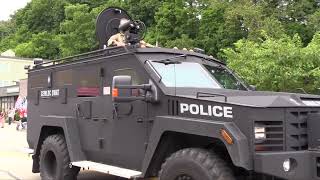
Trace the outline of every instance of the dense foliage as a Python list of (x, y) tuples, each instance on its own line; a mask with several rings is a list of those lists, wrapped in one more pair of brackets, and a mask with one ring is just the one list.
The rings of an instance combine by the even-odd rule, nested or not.
[(29, 57), (39, 57), (49, 59), (54, 59), (85, 52), (96, 49), (97, 45), (95, 37), (95, 18), (102, 9), (112, 6), (118, 6), (127, 10), (135, 19), (139, 19), (145, 22), (148, 28), (146, 40), (153, 44), (157, 42), (160, 46), (167, 47), (191, 48), (196, 47), (205, 49), (207, 53), (228, 62), (229, 66), (235, 70), (250, 83), (256, 85), (260, 90), (293, 91), (303, 87), (306, 91), (315, 93), (320, 86), (320, 34), (320, 0), (176, 0), (32, 0), (26, 7), (16, 12), (9, 21), (0, 22), (0, 52), (13, 48), (18, 56)]
[(249, 83), (257, 85), (259, 89), (279, 91), (299, 92), (304, 91), (316, 93), (320, 85), (320, 61), (319, 57), (320, 43), (320, 35), (318, 32), (308, 46), (304, 47), (300, 37), (296, 35), (293, 38), (287, 37), (276, 39), (268, 37), (262, 42), (256, 42), (249, 40), (241, 40), (236, 43), (234, 49), (229, 48), (224, 50), (225, 55), (228, 57), (228, 64), (232, 69), (236, 69), (239, 74), (246, 79)]

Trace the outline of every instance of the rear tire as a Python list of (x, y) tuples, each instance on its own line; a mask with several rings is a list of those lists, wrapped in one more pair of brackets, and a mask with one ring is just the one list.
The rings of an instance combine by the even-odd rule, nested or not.
[(159, 175), (160, 180), (236, 180), (231, 169), (226, 162), (222, 160), (219, 156), (212, 152), (203, 149), (195, 148), (187, 148), (189, 149), (184, 149), (177, 152), (171, 155), (165, 162), (162, 166)]
[(66, 142), (64, 136), (59, 134), (55, 134), (57, 135), (52, 135), (46, 138), (42, 145), (40, 155), (40, 175), (42, 179), (47, 180), (73, 180), (77, 179), (78, 171), (79, 173), (80, 168), (76, 167), (72, 167), (72, 168), (69, 167), (70, 161), (69, 153), (68, 151)]

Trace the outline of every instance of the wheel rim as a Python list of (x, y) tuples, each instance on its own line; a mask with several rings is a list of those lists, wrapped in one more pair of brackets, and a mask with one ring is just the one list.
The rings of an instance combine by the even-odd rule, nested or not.
[(53, 178), (54, 177), (55, 177), (57, 169), (57, 160), (55, 155), (53, 151), (48, 151), (45, 156), (44, 161), (45, 170), (48, 174), (48, 176)]
[(191, 176), (184, 174), (182, 175), (180, 175), (175, 178), (175, 180), (194, 180)]

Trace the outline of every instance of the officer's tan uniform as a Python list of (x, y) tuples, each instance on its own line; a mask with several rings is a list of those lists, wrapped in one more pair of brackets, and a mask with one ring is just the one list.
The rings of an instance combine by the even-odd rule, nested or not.
[[(125, 40), (125, 35), (122, 33), (118, 33), (112, 36), (111, 37), (108, 41), (107, 45), (110, 46), (124, 46), (126, 45)], [(154, 46), (141, 40), (140, 42), (140, 46), (141, 48), (150, 47), (154, 47)]]
[(110, 46), (125, 46), (125, 35), (122, 33), (118, 33), (110, 37), (110, 39), (108, 41), (107, 45)]

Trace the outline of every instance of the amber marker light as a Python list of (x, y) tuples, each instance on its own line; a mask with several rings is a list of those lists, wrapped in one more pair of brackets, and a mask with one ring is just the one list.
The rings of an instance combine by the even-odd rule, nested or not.
[(118, 88), (113, 88), (112, 91), (112, 97), (118, 97), (119, 96), (119, 92)]
[(225, 129), (221, 129), (220, 132), (221, 135), (226, 142), (230, 145), (232, 145), (234, 143), (232, 138), (231, 135), (229, 135), (227, 131)]

